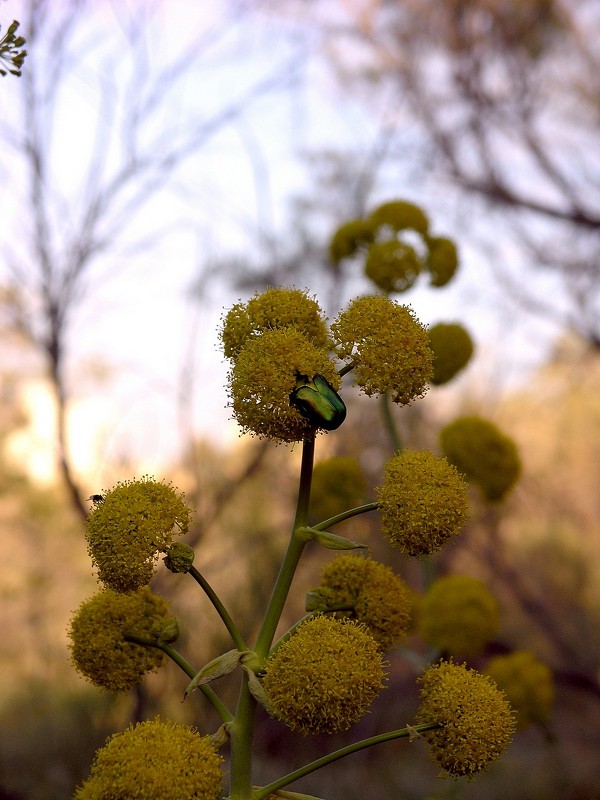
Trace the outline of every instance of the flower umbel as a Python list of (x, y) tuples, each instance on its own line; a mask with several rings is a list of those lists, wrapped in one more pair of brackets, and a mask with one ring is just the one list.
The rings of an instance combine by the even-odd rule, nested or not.
[(340, 555), (322, 569), (322, 581), (315, 593), (321, 593), (325, 602), (322, 611), (339, 606), (346, 606), (347, 610), (337, 611), (338, 616), (353, 618), (364, 625), (383, 651), (390, 649), (405, 637), (410, 621), (410, 613), (412, 601), (412, 593), (408, 586), (387, 566), (369, 558), (351, 555)]
[(282, 644), (267, 662), (263, 684), (268, 697), (269, 709), (273, 715), (292, 729), (306, 734), (333, 733), (346, 730), (363, 717), (383, 686), (384, 668), (382, 656), (377, 644), (364, 627), (350, 620), (342, 620), (320, 615), (302, 624), (293, 635)]
[(389, 393), (394, 402), (404, 404), (424, 395), (433, 370), (433, 357), (427, 332), (409, 307), (401, 305), (386, 297), (368, 296), (355, 299), (338, 317), (331, 327), (339, 356), (353, 364), (355, 381), (368, 396)]
[(490, 678), (464, 666), (448, 662), (440, 662), (426, 670), (419, 680), (422, 686), (419, 708), (416, 717), (416, 723), (439, 722), (443, 727), (429, 731), (423, 734), (429, 746), (430, 755), (442, 768), (447, 775), (454, 777), (471, 776), (484, 769), (508, 747), (515, 729), (514, 715), (505, 696)]
[(157, 641), (165, 627), (173, 622), (166, 599), (152, 593), (148, 587), (143, 588), (130, 594), (123, 594), (110, 589), (103, 589), (82, 604), (72, 618), (69, 633), (71, 654), (74, 667), (96, 686), (112, 690), (125, 690), (137, 685), (147, 672), (155, 671), (163, 664), (164, 654), (158, 648), (144, 646), (126, 641), (125, 636), (129, 634)]
[(427, 555), (439, 550), (448, 539), (459, 534), (468, 516), (467, 486), (456, 469), (442, 457), (438, 457), (428, 451), (408, 451), (404, 450), (386, 462), (384, 483), (377, 490), (382, 522), (382, 530), (392, 545), (409, 555), (418, 556)]
[(259, 336), (249, 338), (237, 356), (229, 375), (231, 402), (236, 420), (243, 429), (264, 438), (271, 438), (289, 442), (299, 441), (314, 434), (316, 428), (290, 401), (290, 397), (296, 389), (320, 374), (336, 393), (340, 385), (340, 379), (334, 365), (329, 359), (327, 350), (316, 346), (300, 331), (293, 327), (269, 329)]
[(533, 724), (545, 724), (550, 716), (554, 700), (554, 684), (550, 667), (537, 659), (533, 653), (525, 651), (516, 652), (492, 658), (485, 667), (485, 674), (489, 675), (505, 693), (516, 714), (517, 729), (521, 730)]
[(498, 603), (487, 587), (480, 581), (469, 576), (452, 575), (440, 578), (433, 582), (419, 604), (418, 623), (419, 632), (426, 642), (436, 647), (443, 652), (458, 656), (472, 656), (479, 653), (498, 631), (500, 620)]
[(458, 419), (448, 425), (441, 431), (440, 438), (441, 446), (448, 459), (452, 463), (471, 481), (476, 482), (487, 501), (501, 501), (519, 479), (521, 472), (521, 462), (515, 442), (500, 431), (493, 423), (476, 416), (467, 416)]
[(75, 800), (183, 800), (218, 800), (221, 796), (222, 777), (221, 764), (223, 760), (212, 745), (208, 736), (202, 736), (192, 727), (156, 719), (142, 722), (110, 737), (102, 748), (97, 751), (91, 770), (91, 774), (75, 794)]
[(175, 535), (184, 535), (189, 527), (191, 512), (180, 493), (169, 483), (161, 482), (146, 476), (139, 480), (121, 482), (105, 493), (103, 502), (95, 504), (86, 522), (86, 533), (89, 553), (98, 570), (99, 579), (107, 586), (118, 591), (129, 592), (149, 583), (153, 575), (158, 553), (166, 550)]

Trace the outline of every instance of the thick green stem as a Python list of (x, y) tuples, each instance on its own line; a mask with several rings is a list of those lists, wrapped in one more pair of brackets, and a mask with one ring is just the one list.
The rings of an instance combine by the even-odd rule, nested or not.
[(201, 587), (215, 608), (225, 625), (237, 649), (243, 652), (248, 649), (234, 622), (216, 593), (201, 573), (192, 565), (189, 570), (189, 574), (194, 578)]
[(256, 702), (249, 689), (247, 673), (243, 672), (242, 682), (234, 721), (229, 730), (231, 746), (230, 777), (230, 799), (235, 800), (249, 800), (252, 796), (252, 748)]
[[(190, 678), (194, 678), (197, 672), (182, 655), (169, 644), (162, 642), (158, 642), (131, 634), (127, 634), (124, 638), (127, 641), (148, 647), (154, 647), (161, 650), (183, 670)], [(220, 716), (223, 721), (227, 723), (233, 721), (233, 716), (215, 692), (208, 685), (202, 685), (198, 687), (213, 706)]]
[(254, 791), (252, 800), (264, 800), (268, 795), (313, 772), (333, 762), (366, 748), (399, 738), (410, 738), (423, 732), (441, 727), (440, 723), (426, 723), (408, 727), (373, 736), (347, 746), (311, 762), (259, 789)]
[(295, 518), (287, 550), (282, 563), (261, 628), (259, 632), (254, 650), (261, 664), (265, 661), (268, 654), (301, 556), (307, 540), (300, 532), (307, 524), (314, 455), (314, 437), (303, 441), (303, 447), (299, 489)]

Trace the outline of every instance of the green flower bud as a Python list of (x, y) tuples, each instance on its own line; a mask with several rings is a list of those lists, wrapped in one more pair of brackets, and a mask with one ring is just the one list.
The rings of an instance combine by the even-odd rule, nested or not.
[(174, 573), (187, 573), (192, 565), (194, 560), (195, 554), (194, 549), (186, 543), (178, 542), (174, 542), (169, 548), (163, 560), (167, 568)]
[(365, 247), (373, 241), (373, 229), (367, 221), (360, 219), (356, 219), (347, 222), (340, 226), (335, 232), (329, 245), (329, 258), (335, 266), (342, 260), (353, 256), (360, 250)]
[(434, 354), (433, 365), (434, 370), (432, 380), (433, 384), (440, 385), (448, 382), (467, 365), (474, 351), (473, 342), (469, 334), (461, 324), (449, 324), (439, 323), (428, 330), (430, 346)]
[(427, 215), (417, 205), (404, 201), (391, 201), (383, 204), (373, 211), (368, 220), (371, 226), (375, 229), (389, 227), (395, 232), (406, 229), (414, 230), (423, 235), (426, 235), (429, 227), (429, 221)]
[(544, 724), (548, 722), (554, 700), (554, 684), (551, 670), (547, 665), (537, 659), (534, 654), (526, 651), (517, 651), (510, 654), (494, 657), (487, 663), (484, 672), (492, 678), (500, 689), (504, 691), (512, 707), (516, 713), (517, 729), (522, 730), (533, 724)]

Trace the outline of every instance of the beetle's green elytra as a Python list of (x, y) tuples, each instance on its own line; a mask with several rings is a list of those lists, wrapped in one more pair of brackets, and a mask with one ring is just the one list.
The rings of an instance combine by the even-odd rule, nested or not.
[(290, 393), (290, 403), (312, 424), (316, 427), (328, 430), (335, 430), (344, 422), (346, 415), (346, 407), (341, 398), (324, 377), (318, 374), (310, 380), (305, 376), (299, 376), (297, 380), (305, 382)]

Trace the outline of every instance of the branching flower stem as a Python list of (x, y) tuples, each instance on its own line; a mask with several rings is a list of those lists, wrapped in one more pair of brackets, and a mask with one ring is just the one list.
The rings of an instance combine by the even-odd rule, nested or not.
[(379, 502), (371, 502), (360, 506), (346, 510), (317, 524), (311, 526), (313, 530), (323, 531), (345, 520), (355, 516), (375, 510), (379, 508)]
[[(179, 666), (181, 670), (187, 674), (189, 678), (194, 678), (198, 671), (176, 650), (170, 644), (163, 642), (158, 642), (154, 640), (132, 634), (126, 634), (125, 640), (133, 643), (149, 647), (154, 647), (161, 650)], [(211, 703), (220, 716), (224, 723), (228, 723), (233, 720), (233, 716), (212, 688), (207, 685), (200, 685), (199, 688), (205, 696)]]
[(197, 568), (192, 565), (189, 570), (189, 574), (194, 578), (201, 587), (213, 605), (226, 627), (235, 645), (240, 652), (248, 651), (248, 649), (237, 627), (218, 596), (204, 577)]
[(252, 796), (252, 800), (263, 800), (270, 794), (315, 771), (335, 761), (369, 747), (400, 738), (411, 738), (420, 733), (442, 727), (439, 722), (421, 724), (392, 731), (370, 737), (348, 745), (307, 764), (255, 791)]

